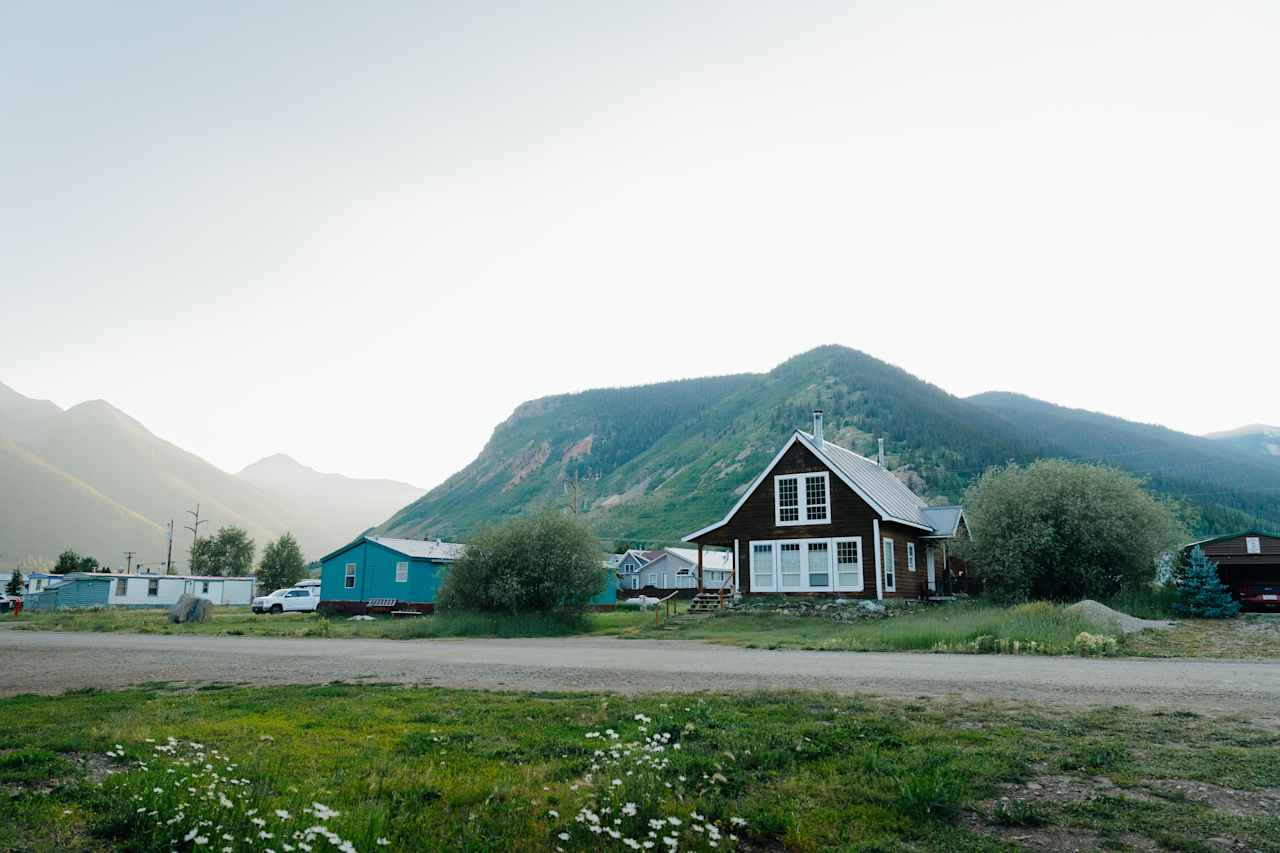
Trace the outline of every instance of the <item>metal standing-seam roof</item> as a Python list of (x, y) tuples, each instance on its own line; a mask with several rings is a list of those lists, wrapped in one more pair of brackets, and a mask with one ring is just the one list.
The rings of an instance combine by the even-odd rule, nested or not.
[(366, 540), (383, 546), (410, 557), (440, 560), (458, 560), (461, 556), (466, 547), (461, 544), (432, 540), (405, 539), (373, 536), (366, 536)]
[(961, 507), (931, 507), (888, 470), (874, 461), (833, 443), (823, 440), (821, 449), (811, 434), (796, 430), (790, 440), (767, 467), (755, 479), (736, 504), (722, 520), (684, 537), (684, 541), (692, 541), (706, 533), (726, 524), (747, 500), (794, 442), (799, 441), (825, 463), (879, 514), (885, 519), (917, 527), (929, 531), (932, 536), (947, 537), (956, 534), (962, 513)]
[[(873, 461), (838, 445), (824, 440), (822, 450), (828, 461), (864, 492), (871, 502), (890, 518), (911, 524), (934, 529), (922, 512), (928, 505), (887, 469)], [(816, 444), (810, 434), (800, 433), (812, 450), (816, 448)]]

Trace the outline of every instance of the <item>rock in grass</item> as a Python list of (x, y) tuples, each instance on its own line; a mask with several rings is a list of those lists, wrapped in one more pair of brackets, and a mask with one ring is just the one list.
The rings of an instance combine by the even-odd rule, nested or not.
[(212, 604), (206, 599), (185, 593), (169, 610), (169, 621), (173, 623), (204, 622), (209, 618)]

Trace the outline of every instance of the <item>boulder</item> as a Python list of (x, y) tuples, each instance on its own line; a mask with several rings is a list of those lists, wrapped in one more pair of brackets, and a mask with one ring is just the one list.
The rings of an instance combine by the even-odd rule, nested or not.
[(173, 623), (202, 622), (207, 621), (211, 613), (212, 604), (206, 599), (185, 593), (169, 610), (169, 621)]

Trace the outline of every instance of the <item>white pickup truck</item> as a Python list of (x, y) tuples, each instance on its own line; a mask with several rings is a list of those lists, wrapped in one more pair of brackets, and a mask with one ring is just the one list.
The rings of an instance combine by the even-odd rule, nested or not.
[(257, 614), (268, 613), (274, 614), (286, 612), (313, 612), (317, 609), (320, 599), (318, 586), (298, 587), (278, 589), (268, 595), (254, 598), (251, 605), (252, 611)]

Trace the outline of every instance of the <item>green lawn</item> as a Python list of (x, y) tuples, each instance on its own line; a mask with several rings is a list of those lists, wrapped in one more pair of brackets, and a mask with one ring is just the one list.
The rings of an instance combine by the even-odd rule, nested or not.
[[(973, 601), (918, 608), (887, 618), (842, 622), (820, 616), (784, 615), (766, 608), (752, 608), (704, 618), (682, 615), (674, 621), (656, 624), (653, 611), (620, 610), (577, 617), (537, 616), (511, 618), (433, 616), (399, 620), (382, 617), (366, 622), (310, 614), (254, 615), (246, 608), (218, 607), (208, 623), (174, 626), (160, 609), (71, 610), (0, 617), (0, 624), (28, 630), (116, 631), (171, 634), (414, 639), (472, 636), (530, 637), (541, 636), (601, 635), (648, 639), (690, 639), (755, 648), (857, 651), (938, 651), (966, 653), (1079, 654), (1076, 640), (1082, 631), (1099, 636), (1115, 635), (1111, 628), (1094, 624), (1060, 606), (1044, 603), (1006, 607)], [(1280, 616), (1248, 614), (1233, 620), (1179, 620), (1174, 631), (1114, 637), (1114, 644), (1092, 649), (1092, 654), (1222, 657), (1280, 657)]]
[(371, 621), (353, 621), (348, 618), (296, 613), (274, 615), (254, 614), (246, 607), (215, 607), (209, 620), (203, 623), (175, 624), (168, 622), (166, 609), (159, 608), (121, 608), (73, 609), (35, 613), (27, 611), (17, 617), (0, 616), (0, 625), (12, 625), (15, 629), (114, 632), (157, 634), (304, 637), (355, 637), (401, 639), (471, 636), (560, 636), (577, 634), (612, 633), (653, 623), (654, 614), (627, 610), (587, 614), (577, 617), (531, 615), (526, 617), (433, 616), (399, 619), (378, 617)]
[(1256, 850), (1280, 850), (1276, 788), (1280, 786), (1280, 750), (1273, 732), (1243, 720), (1111, 708), (1086, 711), (921, 699), (910, 702), (806, 694), (676, 695), (629, 698), (551, 694), (525, 695), (337, 684), (272, 688), (142, 689), (0, 699), (0, 780), (5, 850), (264, 850), (337, 849), (323, 833), (363, 850), (626, 850), (624, 838), (651, 849), (707, 850), (1009, 850), (1070, 840), (1070, 849), (1210, 850), (1237, 844)]

